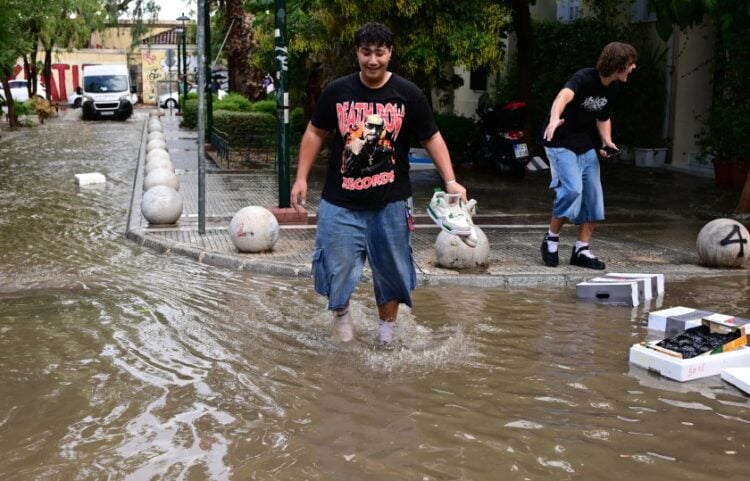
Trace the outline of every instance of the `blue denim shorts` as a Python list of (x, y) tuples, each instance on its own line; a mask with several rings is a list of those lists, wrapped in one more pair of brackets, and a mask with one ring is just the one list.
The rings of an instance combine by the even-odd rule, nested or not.
[(412, 307), (411, 292), (416, 286), (416, 272), (414, 266), (407, 222), (408, 207), (406, 201), (398, 201), (387, 204), (384, 208), (375, 210), (349, 210), (322, 200), (318, 210), (316, 243), (312, 261), (312, 269), (316, 293), (328, 296), (328, 309), (332, 310), (348, 306), (350, 298), (360, 279), (365, 260), (368, 260), (372, 273), (376, 301), (379, 306), (395, 300)]
[(565, 148), (554, 148), (544, 147), (550, 163), (551, 179), (549, 187), (555, 190), (556, 194), (552, 214), (556, 218), (567, 218), (571, 223), (578, 224), (604, 220), (604, 209), (603, 192), (600, 177), (600, 168), (598, 159), (594, 148), (579, 155)]

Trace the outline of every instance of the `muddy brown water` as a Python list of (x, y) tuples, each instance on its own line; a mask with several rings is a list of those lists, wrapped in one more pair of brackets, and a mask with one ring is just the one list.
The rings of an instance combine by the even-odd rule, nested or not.
[[(399, 344), (392, 350), (375, 349), (376, 311), (368, 285), (360, 287), (353, 300), (357, 338), (351, 345), (337, 345), (330, 338), (324, 300), (314, 293), (310, 281), (260, 276), (200, 265), (182, 257), (158, 255), (123, 238), (144, 112), (125, 122), (81, 122), (73, 110), (51, 123), (0, 141), (0, 479), (6, 480), (536, 480), (540, 479), (683, 480), (744, 479), (750, 440), (750, 403), (747, 396), (716, 377), (680, 384), (628, 365), (628, 346), (646, 338), (647, 310), (682, 304), (735, 315), (750, 315), (750, 283), (745, 276), (667, 283), (665, 298), (634, 309), (576, 302), (573, 289), (494, 290), (456, 287), (418, 288), (413, 311), (404, 310), (398, 330)], [(104, 188), (76, 188), (72, 175), (97, 170), (109, 178)]]

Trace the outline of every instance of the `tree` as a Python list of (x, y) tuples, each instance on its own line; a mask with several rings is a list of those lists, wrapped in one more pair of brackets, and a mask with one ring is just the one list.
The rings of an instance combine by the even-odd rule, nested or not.
[[(305, 95), (308, 91), (314, 95), (326, 81), (357, 68), (353, 47), (354, 32), (364, 23), (375, 19), (389, 26), (397, 37), (391, 68), (411, 79), (428, 93), (433, 87), (451, 85), (455, 87), (453, 76), (444, 74), (453, 66), (460, 66), (470, 69), (484, 67), (496, 72), (502, 60), (505, 49), (501, 39), (510, 20), (509, 10), (500, 2), (487, 0), (384, 0), (366, 3), (343, 0), (288, 0), (287, 5), (287, 26), (289, 35), (290, 83), (294, 101), (303, 103), (307, 109), (316, 100)], [(259, 35), (258, 52), (254, 62), (267, 68), (273, 65), (273, 12), (265, 13), (272, 2), (268, 0), (257, 0), (250, 3), (257, 17), (256, 27)]]
[(29, 49), (29, 43), (23, 29), (23, 14), (25, 10), (26, 2), (22, 0), (6, 0), (0, 11), (0, 47), (0, 79), (2, 83), (8, 111), (8, 121), (11, 129), (16, 128), (17, 122), (12, 95), (8, 80), (13, 73), (17, 60)]
[(255, 18), (253, 14), (245, 10), (243, 0), (225, 0), (222, 16), (224, 30), (228, 32), (226, 47), (227, 64), (229, 72), (229, 87), (230, 91), (238, 92), (253, 100), (259, 99), (263, 93), (262, 82), (262, 73), (252, 64), (252, 58), (256, 50), (257, 39), (255, 29), (253, 25)]

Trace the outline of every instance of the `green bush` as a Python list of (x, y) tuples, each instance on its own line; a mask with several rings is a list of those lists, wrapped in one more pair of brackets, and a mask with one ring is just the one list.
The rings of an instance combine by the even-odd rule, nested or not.
[(29, 115), (35, 113), (31, 99), (26, 101), (18, 101), (14, 102), (14, 108), (16, 116)]
[(665, 72), (665, 63), (666, 49), (644, 41), (638, 42), (634, 40), (633, 44), (638, 52), (637, 68), (630, 74), (627, 82), (622, 85), (614, 106), (612, 117), (613, 140), (617, 143), (634, 147), (657, 148), (666, 146), (663, 137), (663, 125), (666, 99)]
[(476, 126), (473, 120), (469, 118), (461, 116), (449, 114), (435, 114), (435, 119), (439, 129), (447, 145), (453, 162), (458, 163), (464, 162), (468, 146), (476, 130)]
[(247, 98), (240, 94), (236, 93), (229, 93), (221, 100), (213, 102), (213, 110), (215, 111), (220, 110), (238, 112), (249, 112), (253, 111), (252, 103)]
[[(184, 128), (197, 128), (198, 108), (198, 93), (194, 91), (190, 91), (182, 106), (182, 119), (180, 126)], [(212, 108), (215, 113), (218, 110), (231, 110), (240, 111), (240, 108), (236, 107), (235, 104), (241, 104), (243, 99), (249, 104), (244, 97), (238, 94), (228, 94), (221, 102), (216, 94), (212, 94)], [(227, 98), (231, 99), (227, 102)], [(242, 99), (237, 101), (237, 98)]]
[(182, 110), (182, 120), (180, 126), (184, 128), (197, 128), (198, 110), (198, 102), (197, 98), (191, 98), (189, 93)]
[(298, 149), (301, 138), (305, 130), (307, 123), (303, 107), (296, 107), (290, 111), (289, 136), (290, 149)]
[[(214, 127), (228, 135), (230, 144), (237, 146), (245, 145), (249, 143), (268, 142), (275, 144), (277, 123), (276, 118), (276, 104), (274, 100), (264, 100), (252, 103), (240, 94), (230, 93), (221, 100), (213, 102), (213, 113)], [(296, 149), (300, 143), (302, 135), (306, 127), (306, 118), (302, 107), (296, 107), (290, 111), (289, 136), (289, 144), (291, 149)], [(198, 105), (197, 96), (190, 94), (184, 107), (181, 126), (185, 128), (197, 128), (197, 109)], [(232, 115), (237, 113), (247, 114), (242, 116)]]
[(250, 111), (255, 112), (261, 112), (273, 115), (275, 116), (277, 111), (276, 101), (271, 99), (255, 101), (251, 104)]
[(226, 134), (226, 139), (232, 147), (267, 147), (275, 145), (276, 139), (276, 121), (275, 116), (259, 112), (235, 112), (220, 110), (214, 112), (214, 128)]

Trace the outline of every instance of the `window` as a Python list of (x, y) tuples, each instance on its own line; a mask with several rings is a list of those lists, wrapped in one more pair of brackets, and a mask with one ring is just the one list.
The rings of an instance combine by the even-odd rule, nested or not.
[(469, 85), (471, 90), (482, 91), (486, 91), (488, 82), (487, 80), (488, 76), (488, 71), (485, 67), (470, 71), (470, 78)]
[(559, 21), (566, 23), (579, 18), (581, 13), (580, 8), (580, 0), (559, 0), (557, 3), (557, 17)]
[(631, 18), (633, 23), (650, 22), (654, 22), (657, 20), (656, 13), (649, 8), (649, 4), (648, 0), (634, 0), (631, 6)]

